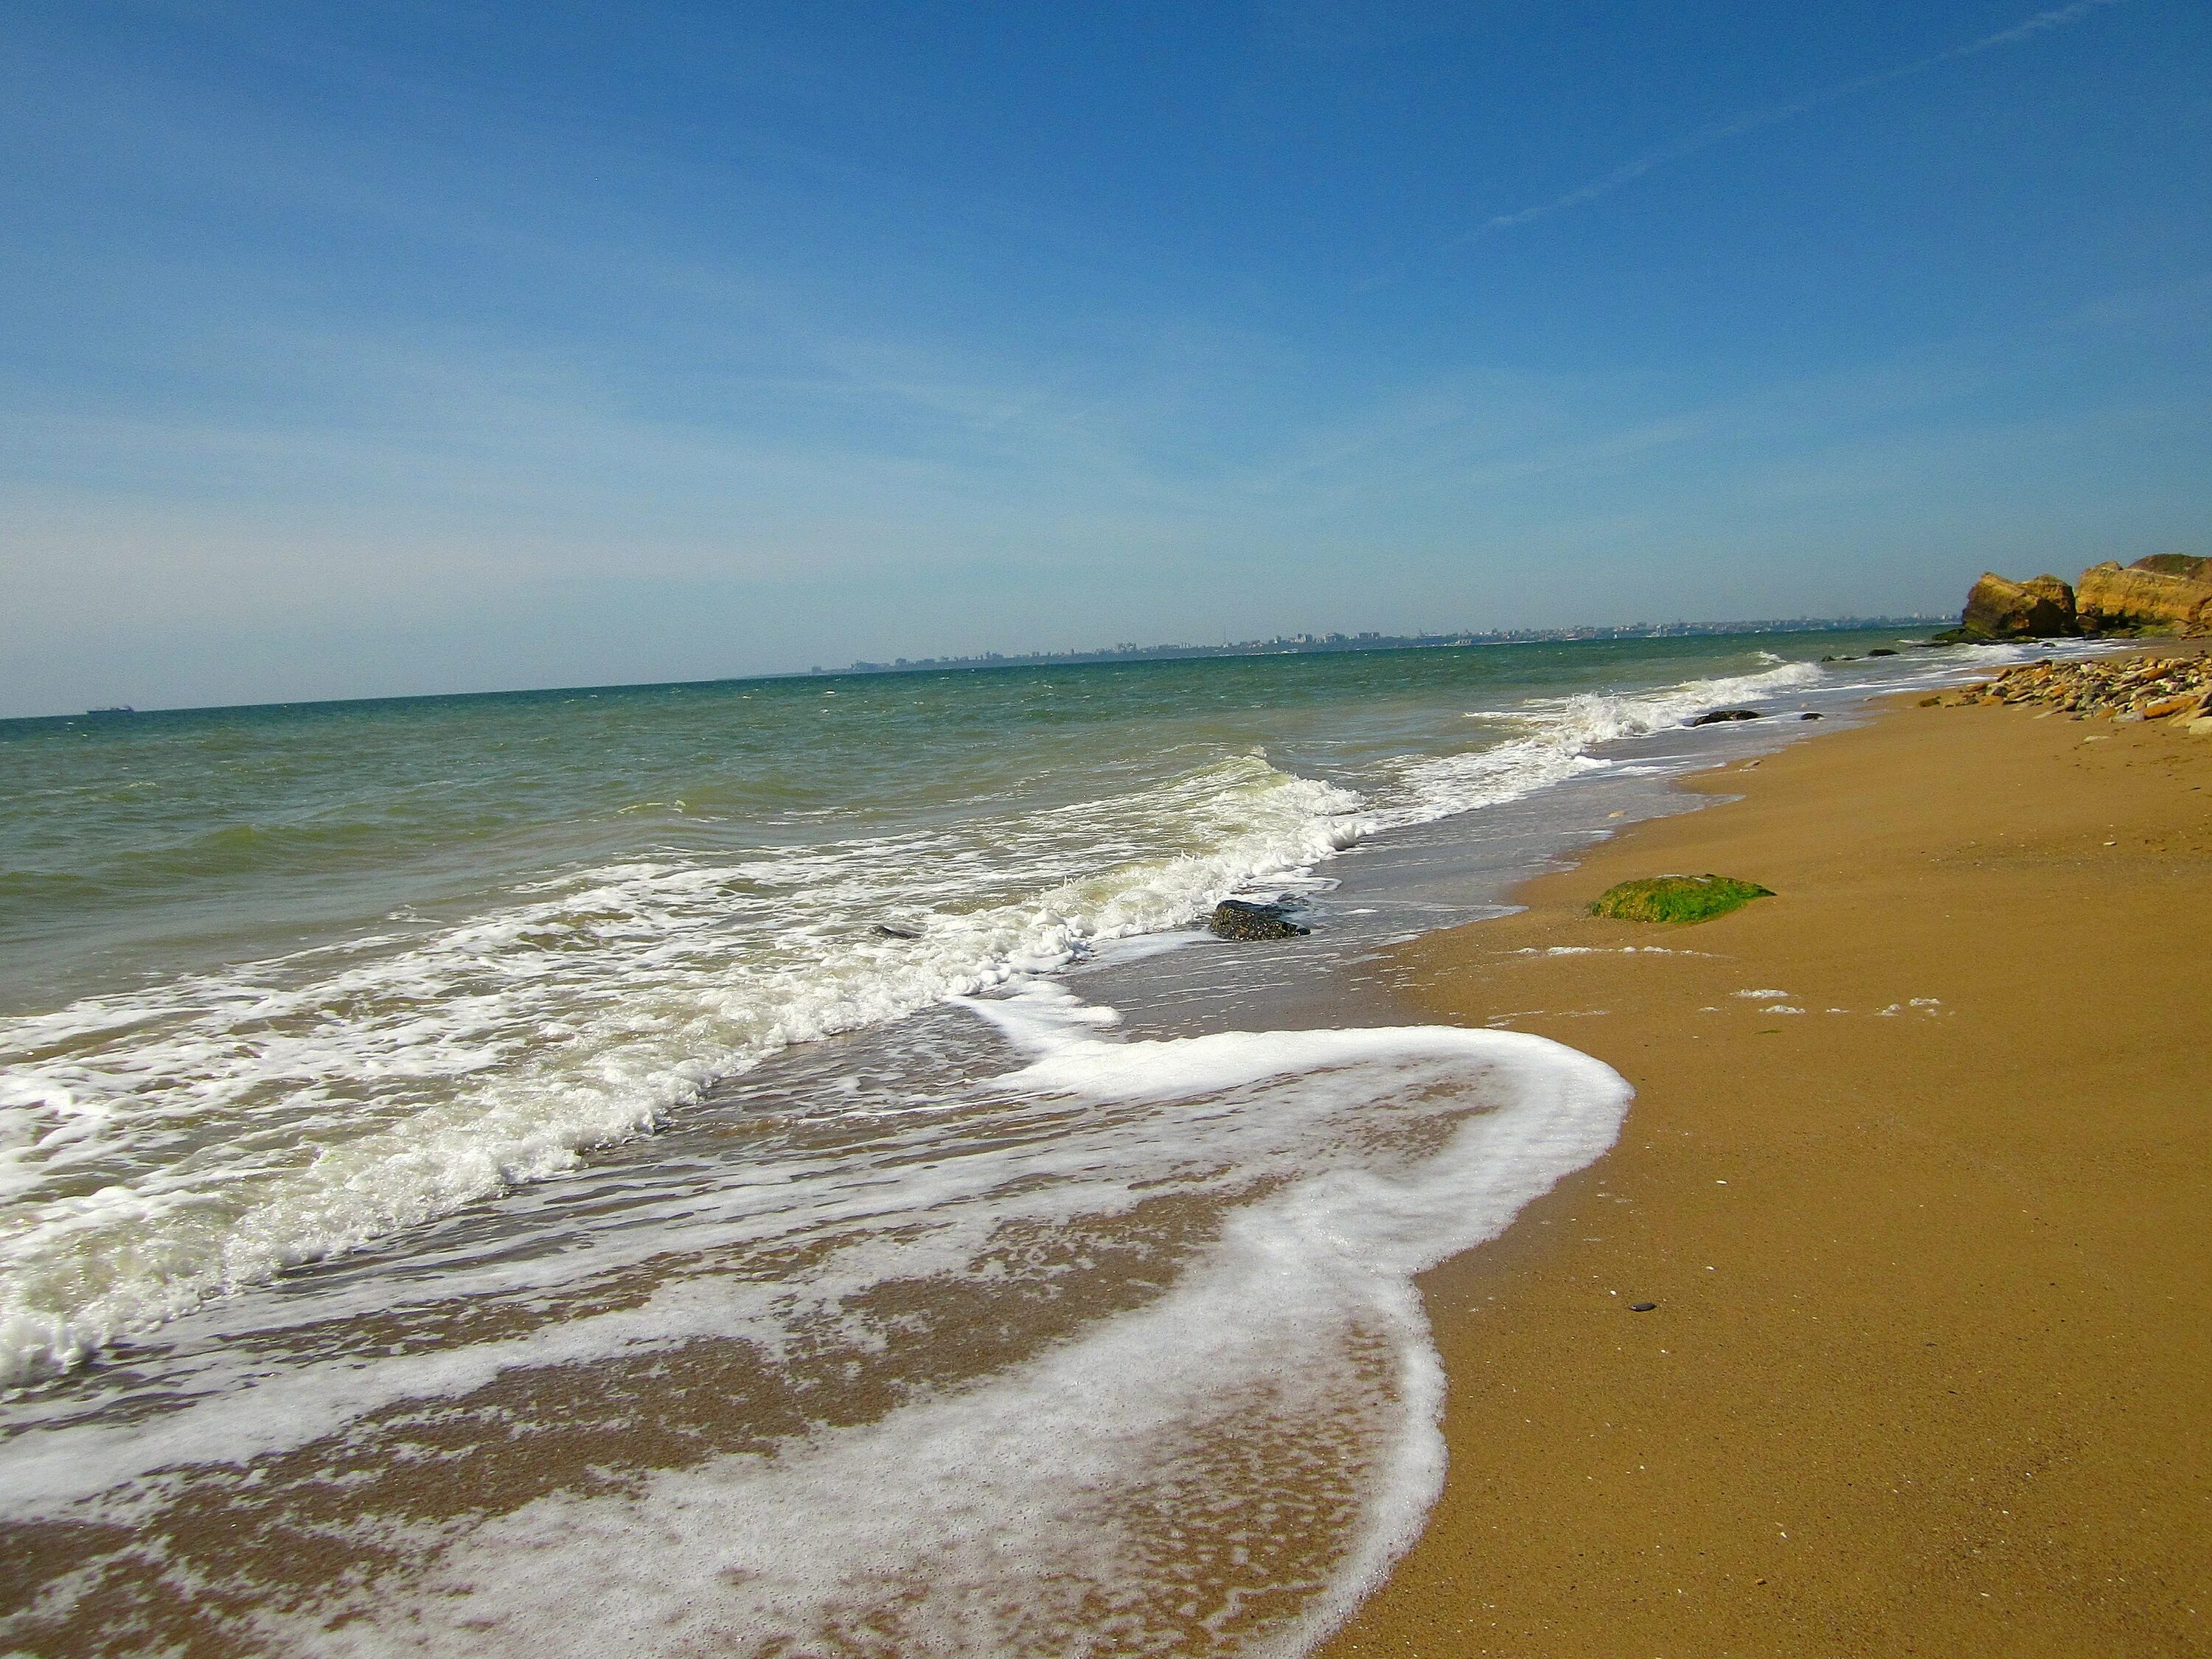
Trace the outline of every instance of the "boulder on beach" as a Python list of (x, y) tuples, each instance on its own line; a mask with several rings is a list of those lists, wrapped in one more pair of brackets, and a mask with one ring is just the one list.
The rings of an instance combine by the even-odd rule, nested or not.
[(1728, 709), (1711, 712), (1696, 717), (1686, 723), (1692, 726), (1702, 726), (1714, 724), (1755, 720), (1765, 717), (1759, 711), (1747, 709)]
[(2056, 576), (2043, 574), (2019, 583), (1992, 572), (1984, 572), (1970, 591), (1959, 627), (1941, 637), (1950, 643), (2075, 635), (2081, 632), (2075, 588)]
[(2083, 572), (2078, 598), (2081, 630), (2093, 635), (2147, 631), (2212, 634), (2212, 560), (2177, 554), (2154, 555), (2124, 568), (2116, 562), (2106, 561)]
[(1216, 936), (1227, 939), (1273, 939), (1307, 935), (1310, 930), (1293, 919), (1296, 913), (1289, 906), (1274, 902), (1259, 902), (1231, 899), (1221, 902), (1211, 915), (1207, 926)]

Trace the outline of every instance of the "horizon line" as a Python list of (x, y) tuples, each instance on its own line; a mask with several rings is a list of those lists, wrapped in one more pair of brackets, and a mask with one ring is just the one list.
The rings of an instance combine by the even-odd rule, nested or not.
[(1053, 664), (1092, 666), (1163, 660), (1203, 660), (1258, 655), (1324, 655), (1524, 644), (1613, 643), (1622, 640), (1833, 632), (1887, 627), (1919, 627), (1953, 619), (1948, 612), (1911, 614), (1571, 624), (1544, 629), (1461, 629), (1413, 635), (1301, 634), (1211, 645), (1173, 643), (874, 662), (859, 659), (853, 665), (769, 671), (680, 680), (617, 681), (453, 691), (403, 692), (229, 703), (107, 707), (64, 713), (0, 716), (0, 726), (82, 720), (118, 721), (144, 715), (194, 714), (290, 708), (341, 708), (362, 704), (673, 690), (732, 684), (941, 672), (981, 672)]

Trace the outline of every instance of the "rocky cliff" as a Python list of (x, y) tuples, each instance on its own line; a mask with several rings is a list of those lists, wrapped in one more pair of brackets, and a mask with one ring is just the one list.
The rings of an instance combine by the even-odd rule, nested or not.
[(1970, 591), (1960, 628), (1947, 637), (1969, 641), (1988, 641), (2075, 635), (2078, 631), (2075, 590), (2058, 578), (2045, 574), (2020, 583), (1986, 571)]
[(2144, 631), (2212, 633), (2212, 560), (2172, 554), (2152, 556), (2124, 568), (2114, 561), (2103, 562), (2083, 572), (2076, 596), (2081, 631), (2092, 634)]
[(1970, 591), (1960, 626), (1937, 636), (1938, 642), (1954, 643), (2050, 637), (2142, 633), (2212, 634), (2212, 559), (2177, 553), (2146, 556), (2126, 568), (2112, 561), (2085, 570), (2076, 586), (2046, 574), (2021, 582), (1986, 571)]

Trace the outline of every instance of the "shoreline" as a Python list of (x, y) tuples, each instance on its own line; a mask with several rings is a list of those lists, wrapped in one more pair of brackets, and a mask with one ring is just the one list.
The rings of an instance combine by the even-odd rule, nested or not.
[[(1540, 776), (1486, 818), (1447, 814), (1382, 835), (1330, 900), (1336, 921), (1310, 951), (1140, 950), (1102, 978), (1030, 988), (1022, 1050), (1075, 1078), (1093, 1035), (1080, 991), (1120, 1014), (1115, 1070), (1225, 1062), (1265, 1035), (1269, 1097), (1229, 1114), (1189, 1114), (1187, 1091), (1103, 1087), (1104, 1111), (1064, 1117), (1062, 1089), (1006, 1091), (1004, 1044), (951, 1003), (846, 1043), (793, 1043), (736, 1090), (705, 1093), (671, 1137), (611, 1146), (543, 1199), (484, 1207), (429, 1240), (425, 1273), (390, 1274), (413, 1244), (311, 1266), (262, 1295), (211, 1302), (115, 1366), (87, 1368), (75, 1407), (33, 1422), (8, 1547), (25, 1579), (0, 1621), (57, 1654), (135, 1643), (227, 1652), (270, 1609), (422, 1637), (471, 1628), (496, 1646), (580, 1640), (629, 1595), (665, 1629), (746, 1628), (757, 1644), (844, 1649), (852, 1583), (915, 1585), (874, 1603), (893, 1647), (951, 1640), (937, 1609), (999, 1620), (984, 1647), (1048, 1650), (1093, 1618), (1045, 1605), (1087, 1573), (1166, 1646), (1298, 1638), (1273, 1620), (1311, 1589), (1340, 1612), (1369, 1577), (1329, 1551), (1360, 1542), (1358, 1468), (1402, 1423), (1364, 1334), (1389, 1329), (1409, 1388), (1442, 1389), (1413, 1270), (1495, 1227), (1505, 1236), (1423, 1279), (1456, 1388), (1492, 1361), (1486, 1324), (1454, 1335), (1438, 1285), (1525, 1256), (1551, 1223), (1508, 1224), (1532, 1194), (1611, 1142), (1622, 1100), (1605, 1072), (1603, 1121), (1564, 1149), (1554, 1121), (1524, 1178), (1480, 1215), (1473, 1196), (1513, 1163), (1483, 1153), (1402, 1189), (1359, 1274), (1340, 1273), (1367, 1213), (1250, 1215), (1270, 1267), (1253, 1284), (1304, 1285), (1279, 1302), (1248, 1290), (1223, 1312), (1154, 1291), (1228, 1280), (1180, 1267), (1248, 1261), (1208, 1243), (1212, 1220), (1237, 1210), (1239, 1170), (1356, 1168), (1377, 1133), (1426, 1168), (1456, 1107), (1393, 1069), (1376, 1084), (1395, 1128), (1345, 1094), (1376, 1025), (1430, 1024), (1417, 1047), (1486, 1048), (1407, 1000), (1432, 950), (1498, 940), (1518, 917), (1414, 940), (1407, 927), (1482, 915), (1528, 881), (1639, 814), (1626, 847), (1689, 811), (1685, 769), (1759, 778), (1866, 708), (1864, 683), (1778, 665), (1613, 695), (1498, 756)], [(1591, 1034), (1610, 1017), (1558, 1000), (1514, 1024), (1642, 1079)], [(1823, 708), (1835, 724), (1679, 728), (1723, 696)], [(1428, 1525), (1435, 1442), (1422, 1437), (1420, 1468), (1370, 1571)], [(1198, 1330), (1237, 1333), (1174, 1408), (1176, 1357)], [(853, 1109), (912, 1097), (911, 1076), (939, 1079), (927, 1126)], [(853, 1317), (830, 1334), (784, 1315), (829, 1285)], [(1307, 1379), (1311, 1402), (1271, 1383), (1248, 1419), (1216, 1409), (1261, 1375)], [(965, 1240), (1012, 1237), (1040, 1251), (1028, 1282)], [(971, 1449), (962, 1413), (988, 1396), (992, 1443), (1036, 1452), (1004, 1461)], [(708, 1491), (715, 1505), (762, 1517), (732, 1534), (678, 1522)], [(889, 1217), (920, 1249), (839, 1255)], [(1153, 1182), (1152, 1149), (1177, 1189), (1158, 1207), (1130, 1211), (1121, 1195)], [(769, 1261), (785, 1291), (724, 1272), (730, 1245)], [(623, 1534), (680, 1535), (684, 1549), (645, 1570)], [(524, 1595), (555, 1547), (574, 1596)], [(1555, 792), (1609, 731), (1617, 763)], [(795, 1424), (817, 1425), (803, 1455), (756, 1456)], [(1160, 1518), (1118, 1555), (1109, 1513)], [(112, 1523), (102, 1496), (137, 1487), (136, 1524)], [(902, 1407), (915, 1378), (965, 1406)], [(1282, 1272), (1310, 1235), (1328, 1267)], [(1079, 1190), (1094, 1170), (1118, 1174), (1103, 1205)], [(910, 1494), (886, 1525), (868, 1500), (884, 1490)], [(1188, 1468), (1223, 1470), (1194, 1512)], [(1509, 967), (1590, 967), (1597, 958), (1514, 957)], [(1051, 1366), (1089, 1392), (1030, 1386)], [(980, 1516), (939, 1537), (928, 1528), (947, 1513)], [(788, 1361), (761, 1337), (801, 1332)], [(1179, 1599), (1196, 1582), (1226, 1614)], [(1139, 1310), (1154, 1334), (1124, 1340)], [(1462, 1627), (1434, 1650), (1467, 1651)]]
[[(1550, 1036), (1613, 1065), (1639, 1091), (1618, 1146), (1528, 1208), (1502, 1238), (1426, 1274), (1421, 1284), (1449, 1379), (1447, 1486), (1419, 1541), (1322, 1654), (2201, 1653), (2212, 1640), (2212, 1462), (2202, 1407), (2212, 1364), (2212, 1112), (2203, 1104), (2203, 942), (2212, 933), (2212, 743), (2157, 725), (2081, 724), (2030, 708), (1895, 706), (1865, 725), (1683, 781), (1709, 807), (1638, 824), (1516, 892), (1527, 910), (1416, 940), (1397, 953), (1411, 1001), (1428, 1016)], [(1690, 928), (1589, 920), (1582, 907), (1613, 881), (1680, 869), (1759, 880), (1779, 896)]]

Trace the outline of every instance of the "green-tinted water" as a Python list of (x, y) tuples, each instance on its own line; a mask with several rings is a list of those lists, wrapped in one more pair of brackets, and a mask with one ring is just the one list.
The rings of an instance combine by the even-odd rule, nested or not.
[[(913, 832), (1144, 792), (1227, 757), (1263, 751), (1282, 769), (1386, 794), (1403, 758), (1456, 752), (1496, 735), (1463, 714), (1606, 686), (1626, 689), (1757, 667), (1766, 637), (1224, 659), (888, 677), (848, 677), (274, 707), (0, 723), (0, 1009), (30, 1010), (90, 990), (346, 936), (397, 911), (452, 917), (530, 880), (599, 863), (666, 854), (706, 856)], [(1838, 641), (1814, 635), (1796, 654)]]

